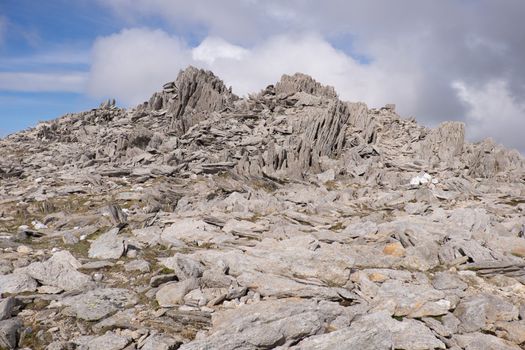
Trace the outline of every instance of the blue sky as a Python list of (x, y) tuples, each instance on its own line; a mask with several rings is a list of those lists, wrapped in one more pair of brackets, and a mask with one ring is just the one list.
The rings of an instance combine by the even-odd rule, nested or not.
[(34, 125), (39, 121), (95, 107), (105, 98), (114, 97), (120, 106), (133, 106), (145, 100), (165, 82), (174, 80), (179, 70), (190, 64), (212, 70), (241, 96), (256, 91), (277, 80), (282, 74), (300, 71), (311, 75), (322, 83), (333, 85), (344, 100), (363, 101), (373, 108), (394, 102), (402, 116), (413, 116), (425, 125), (433, 126), (445, 120), (459, 120), (467, 123), (467, 135), (473, 142), (489, 136), (511, 147), (525, 151), (525, 142), (520, 131), (525, 129), (525, 43), (522, 38), (525, 2), (518, 0), (499, 2), (488, 0), (397, 0), (331, 0), (323, 1), (289, 0), (198, 0), (189, 2), (180, 0), (0, 0), (0, 134), (4, 135)]
[[(98, 6), (92, 6), (86, 2), (58, 1), (3, 0), (0, 4), (0, 14), (3, 18), (4, 27), (0, 50), (0, 72), (59, 73), (72, 70), (88, 73), (89, 69), (88, 52), (93, 41), (97, 36), (107, 34), (119, 29), (111, 17), (100, 15), (104, 13)], [(33, 91), (28, 87), (24, 91), (10, 90), (9, 86), (3, 86), (0, 92), (0, 134), (10, 133), (34, 125), (36, 121), (53, 118), (69, 112), (80, 111), (90, 108), (95, 104), (96, 100), (82, 93), (75, 93), (67, 91), (45, 91), (54, 89), (47, 88), (42, 91)]]

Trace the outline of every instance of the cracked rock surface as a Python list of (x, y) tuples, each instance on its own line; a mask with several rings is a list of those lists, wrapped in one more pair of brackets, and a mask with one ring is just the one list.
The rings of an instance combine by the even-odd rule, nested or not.
[(0, 349), (340, 349), (455, 349), (523, 349), (525, 344), (525, 159), (516, 151), (508, 150), (488, 139), (475, 144), (465, 141), (465, 125), (448, 121), (431, 130), (396, 114), (394, 105), (373, 109), (362, 103), (341, 102), (333, 88), (321, 85), (306, 74), (285, 75), (279, 82), (245, 98), (237, 97), (211, 72), (189, 67), (142, 104), (130, 109), (117, 108), (113, 100), (103, 103), (99, 108), (58, 118), (0, 139)]

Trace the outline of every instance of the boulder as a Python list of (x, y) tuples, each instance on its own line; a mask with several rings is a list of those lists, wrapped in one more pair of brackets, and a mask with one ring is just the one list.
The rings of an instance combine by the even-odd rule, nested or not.
[(94, 241), (91, 244), (88, 254), (90, 258), (97, 259), (118, 259), (124, 254), (125, 248), (125, 241), (123, 237), (119, 233), (120, 229), (115, 228), (103, 234)]
[(56, 253), (49, 259), (43, 263), (39, 262), (35, 262), (20, 270), (22, 270), (30, 276), (42, 284), (48, 286), (52, 286), (60, 288), (66, 291), (77, 290), (83, 290), (91, 288), (95, 285), (90, 276), (89, 276), (77, 271), (82, 265), (72, 254), (65, 250)]
[(5, 275), (0, 275), (0, 295), (7, 293), (12, 294), (16, 294), (26, 292), (34, 292), (37, 288), (38, 284), (36, 280), (31, 277), (26, 273), (22, 272), (17, 273), (13, 273)]

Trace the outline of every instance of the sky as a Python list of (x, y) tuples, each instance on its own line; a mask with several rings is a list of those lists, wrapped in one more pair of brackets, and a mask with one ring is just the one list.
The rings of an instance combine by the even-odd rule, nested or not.
[(239, 95), (245, 96), (279, 80), (282, 74), (307, 73), (322, 83), (334, 86), (342, 100), (366, 102), (372, 108), (394, 103), (402, 117), (414, 117), (422, 124), (433, 127), (448, 119), (466, 122), (468, 140), (475, 142), (487, 137), (525, 154), (525, 1), (521, 0), (262, 0), (45, 0), (0, 0), (0, 136), (35, 125), (39, 121), (96, 107), (103, 99), (116, 98), (119, 106), (130, 107), (146, 100), (166, 82), (175, 80), (179, 71), (190, 65), (212, 70)]

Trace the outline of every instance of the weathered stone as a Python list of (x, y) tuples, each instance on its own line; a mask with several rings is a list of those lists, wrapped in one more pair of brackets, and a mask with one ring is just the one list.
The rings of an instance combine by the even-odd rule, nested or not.
[(160, 306), (165, 307), (173, 307), (179, 305), (184, 304), (184, 296), (189, 292), (199, 287), (198, 280), (194, 278), (190, 278), (180, 282), (174, 282), (168, 283), (160, 287), (156, 294), (156, 299)]
[(512, 349), (525, 344), (522, 303), (525, 279), (524, 156), (488, 141), (472, 144), (464, 139), (465, 125), (450, 121), (430, 130), (396, 114), (395, 107), (369, 108), (363, 103), (341, 102), (334, 90), (305, 75), (283, 76), (280, 82), (250, 96), (238, 99), (213, 73), (189, 67), (146, 102), (131, 109), (117, 108), (112, 100), (92, 110), (67, 115), (0, 139), (0, 227), (0, 298), (16, 294), (17, 306), (9, 299), (0, 299), (0, 319), (24, 321), (21, 346), (50, 346), (50, 350), (104, 348), (132, 350), (151, 348), (228, 349), (310, 348), (315, 349)]
[(464, 332), (474, 332), (487, 329), (487, 325), (500, 321), (510, 321), (517, 320), (519, 312), (517, 307), (505, 300), (493, 295), (485, 294), (477, 294), (463, 299), (458, 305), (454, 312), (454, 314), (460, 321), (459, 329)]
[(0, 321), (8, 319), (12, 317), (15, 311), (15, 309), (17, 305), (16, 299), (12, 297), (11, 297), (1, 300), (0, 301)]
[(261, 302), (245, 306), (236, 310), (229, 310), (213, 316), (213, 327), (209, 336), (204, 339), (192, 341), (179, 347), (184, 350), (210, 348), (235, 349), (250, 349), (273, 348), (277, 346), (289, 346), (303, 338), (323, 331), (323, 323), (334, 319), (342, 311), (339, 306), (335, 308), (330, 305), (319, 305), (313, 301), (303, 301), (299, 299), (289, 299), (285, 300)]
[(201, 220), (189, 219), (182, 219), (173, 224), (162, 232), (161, 239), (163, 242), (178, 245), (182, 241), (186, 242), (207, 241), (213, 239), (216, 234), (213, 226), (210, 225)]
[(298, 344), (297, 349), (345, 349), (352, 348), (365, 350), (366, 349), (401, 349), (412, 350), (435, 349), (446, 349), (445, 344), (435, 337), (429, 329), (425, 327), (423, 323), (415, 320), (409, 320), (397, 321), (384, 312), (379, 312), (366, 315), (353, 322), (349, 328), (345, 328), (331, 333), (310, 337)]
[(94, 283), (89, 276), (77, 271), (77, 269), (81, 267), (81, 263), (77, 260), (67, 251), (61, 251), (56, 253), (49, 259), (43, 263), (37, 262), (30, 265), (22, 269), (26, 273), (33, 278), (37, 280), (42, 284), (57, 287), (67, 291), (74, 290), (82, 290), (94, 287)]
[(412, 283), (410, 284), (401, 282), (398, 280), (388, 280), (382, 284), (374, 298), (379, 308), (387, 307), (396, 316), (407, 316), (415, 318), (420, 318), (426, 316), (437, 316), (446, 314), (451, 307), (451, 303), (444, 299), (446, 295), (442, 292), (434, 289), (429, 285)]
[(0, 349), (17, 349), (18, 342), (23, 324), (20, 319), (12, 319), (0, 321)]
[(519, 346), (498, 338), (492, 335), (477, 332), (473, 333), (469, 333), (467, 334), (454, 336), (454, 338), (462, 349), (469, 350), (517, 350), (521, 349)]
[(198, 278), (202, 276), (203, 271), (203, 267), (199, 262), (192, 259), (186, 256), (179, 254), (177, 254), (173, 257), (161, 259), (161, 263), (168, 268), (174, 271), (180, 281), (190, 278)]
[(27, 274), (23, 272), (19, 273), (15, 273), (4, 275), (0, 275), (0, 295), (7, 293), (12, 294), (16, 294), (26, 292), (32, 292), (36, 290), (38, 285), (36, 281)]
[(398, 242), (394, 242), (396, 243), (391, 243), (385, 246), (383, 250), (383, 254), (390, 255), (396, 257), (401, 257), (405, 255), (405, 250), (403, 246)]
[(106, 288), (102, 288), (98, 289), (95, 289), (82, 294), (64, 298), (60, 304), (67, 307), (63, 311), (68, 314), (87, 321), (96, 321), (106, 317), (125, 307), (131, 306), (137, 303), (137, 298), (133, 293), (126, 289)]
[(85, 346), (89, 350), (122, 350), (131, 342), (130, 338), (122, 336), (110, 331), (101, 336), (84, 339), (79, 339), (78, 343)]
[(435, 275), (432, 281), (432, 284), (436, 289), (441, 290), (455, 289), (464, 290), (469, 286), (456, 275), (448, 272), (440, 272)]
[(177, 349), (181, 344), (182, 346), (182, 341), (173, 338), (166, 335), (158, 334), (153, 334), (147, 338), (141, 348), (141, 350), (168, 350)]
[(123, 254), (125, 250), (125, 241), (123, 237), (119, 233), (120, 229), (115, 228), (99, 236), (94, 242), (92, 242), (88, 253), (90, 258), (99, 259), (119, 259)]
[(130, 271), (149, 272), (150, 270), (150, 265), (147, 261), (140, 259), (138, 260), (134, 260), (129, 262), (124, 265), (124, 267), (126, 271)]
[(157, 276), (153, 276), (150, 280), (150, 286), (155, 288), (165, 283), (177, 280), (177, 275), (175, 274), (162, 274)]
[(519, 321), (507, 322), (499, 321), (495, 323), (496, 329), (496, 334), (500, 337), (510, 341), (516, 344), (521, 344), (525, 342), (525, 321), (521, 320)]
[(126, 309), (128, 310), (119, 311), (111, 316), (101, 320), (92, 326), (93, 332), (99, 333), (113, 330), (118, 328), (121, 329), (136, 329), (136, 321), (137, 317), (134, 309)]

